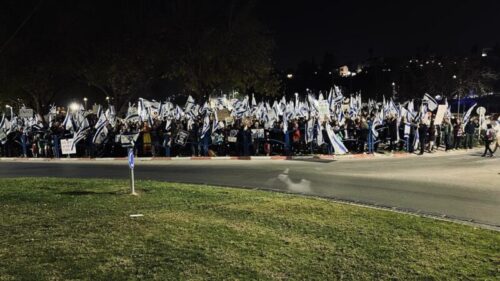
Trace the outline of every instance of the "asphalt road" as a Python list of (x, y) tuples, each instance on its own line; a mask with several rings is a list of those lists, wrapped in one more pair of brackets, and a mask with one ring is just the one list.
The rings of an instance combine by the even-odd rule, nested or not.
[[(285, 160), (261, 161), (230, 160), (142, 162), (136, 162), (136, 179), (145, 179), (265, 189), (325, 197), (428, 215), (443, 217), (492, 226), (496, 228), (500, 227), (500, 158), (483, 158), (477, 152), (430, 155), (421, 157), (328, 161)], [(7, 177), (27, 176), (34, 177), (51, 176), (60, 177), (129, 178), (129, 172), (126, 161), (105, 162), (101, 161), (77, 162), (2, 162), (0, 164), (0, 178)]]

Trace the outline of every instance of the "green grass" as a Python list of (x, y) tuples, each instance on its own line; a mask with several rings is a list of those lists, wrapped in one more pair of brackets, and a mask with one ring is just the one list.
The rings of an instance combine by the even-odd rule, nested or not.
[[(137, 182), (141, 196), (128, 196), (127, 181), (32, 178), (0, 180), (0, 280), (289, 280), (500, 280), (500, 236), (498, 232), (408, 215), (336, 203), (325, 200), (269, 192), (145, 181)], [(143, 218), (130, 218), (129, 214), (144, 214)]]

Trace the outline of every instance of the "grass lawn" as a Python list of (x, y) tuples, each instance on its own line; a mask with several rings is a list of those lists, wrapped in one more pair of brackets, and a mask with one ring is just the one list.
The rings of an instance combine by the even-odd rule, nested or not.
[[(140, 196), (128, 195), (128, 181), (84, 179), (25, 178), (21, 179), (0, 179), (0, 280), (416, 280), (500, 280), (500, 233), (472, 227), (390, 212), (336, 203), (331, 201), (270, 192), (145, 181), (137, 182)], [(131, 218), (130, 214), (143, 214), (143, 217)]]

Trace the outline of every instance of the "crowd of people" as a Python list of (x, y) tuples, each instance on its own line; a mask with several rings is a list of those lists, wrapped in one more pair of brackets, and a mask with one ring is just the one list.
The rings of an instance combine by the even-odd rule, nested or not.
[[(64, 157), (60, 140), (72, 139), (74, 152), (77, 157), (122, 157), (127, 155), (127, 149), (132, 146), (137, 156), (154, 157), (199, 156), (224, 156), (295, 155), (392, 152), (397, 151), (422, 154), (432, 153), (441, 148), (445, 150), (470, 149), (482, 142), (491, 144), (495, 139), (496, 134), (493, 121), (481, 128), (479, 117), (471, 117), (465, 120), (449, 113), (436, 123), (436, 112), (427, 110), (412, 114), (411, 110), (391, 110), (390, 102), (362, 104), (350, 102), (350, 107), (333, 106), (329, 116), (312, 115), (315, 100), (309, 100), (309, 114), (287, 114), (287, 102), (271, 121), (248, 105), (246, 111), (253, 113), (237, 116), (232, 113), (238, 111), (238, 105), (228, 110), (232, 114), (223, 120), (218, 120), (221, 116), (216, 109), (205, 106), (187, 110), (187, 104), (179, 118), (174, 118), (180, 109), (171, 105), (167, 110), (172, 114), (162, 114), (162, 105), (156, 106), (151, 102), (142, 100), (135, 112), (129, 111), (125, 119), (117, 118), (112, 107), (105, 112), (100, 109), (96, 112), (82, 109), (72, 113), (61, 108), (53, 112), (48, 123), (38, 117), (33, 120), (17, 120), (17, 126), (4, 115), (2, 139), (0, 143), (0, 157), (40, 157), (57, 158)], [(298, 113), (299, 105), (296, 101), (292, 110)], [(194, 109), (198, 113), (186, 118)], [(259, 107), (253, 101), (253, 108)], [(4, 124), (10, 121), (10, 128)], [(218, 109), (227, 110), (221, 105)]]

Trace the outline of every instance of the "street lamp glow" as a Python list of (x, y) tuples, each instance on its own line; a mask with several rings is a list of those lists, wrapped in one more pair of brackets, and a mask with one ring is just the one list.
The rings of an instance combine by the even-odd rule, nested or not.
[(83, 100), (85, 102), (89, 101), (88, 100), (87, 97), (84, 97)]
[(106, 100), (109, 101), (110, 99), (109, 95), (108, 97), (107, 95)]
[(395, 82), (392, 82), (392, 86), (395, 86)]
[(9, 105), (5, 105), (6, 108), (13, 108)]
[(481, 56), (483, 57), (487, 57), (487, 53), (485, 52), (483, 52)]
[(76, 103), (71, 103), (70, 106), (70, 110), (76, 112), (74, 111), (78, 111), (79, 107), (80, 106)]
[(287, 73), (287, 78), (290, 79), (294, 78), (293, 77), (293, 74), (289, 73), (288, 75)]
[(455, 75), (452, 76), (453, 79), (457, 79), (457, 76)]

